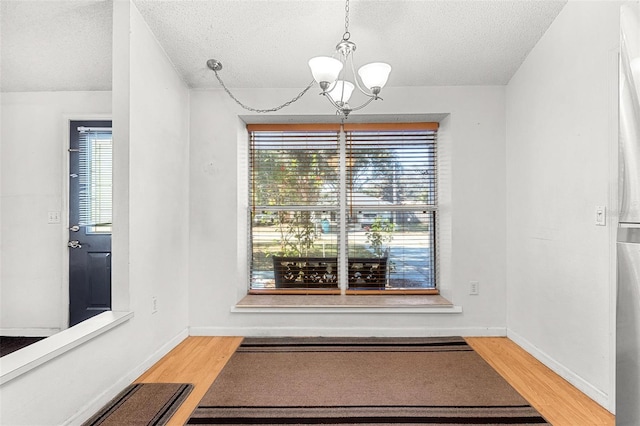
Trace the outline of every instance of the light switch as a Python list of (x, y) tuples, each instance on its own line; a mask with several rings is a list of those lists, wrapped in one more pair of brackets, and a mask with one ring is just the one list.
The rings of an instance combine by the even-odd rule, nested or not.
[(606, 207), (604, 206), (596, 206), (595, 220), (595, 224), (598, 226), (606, 226)]
[(49, 211), (48, 214), (48, 223), (51, 224), (56, 224), (60, 223), (61, 219), (60, 218), (60, 212), (58, 211)]

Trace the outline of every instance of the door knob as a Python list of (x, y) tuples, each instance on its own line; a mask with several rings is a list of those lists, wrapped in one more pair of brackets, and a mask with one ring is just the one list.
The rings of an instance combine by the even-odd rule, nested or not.
[(73, 240), (68, 242), (68, 247), (76, 249), (76, 248), (80, 248), (82, 247), (78, 240)]
[(80, 229), (79, 225), (74, 225), (70, 227), (69, 230), (73, 232), (78, 232)]

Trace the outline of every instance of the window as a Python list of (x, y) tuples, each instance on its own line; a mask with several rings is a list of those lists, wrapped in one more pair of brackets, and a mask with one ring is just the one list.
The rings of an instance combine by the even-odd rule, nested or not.
[(249, 125), (250, 143), (250, 251), (250, 291), (255, 292), (275, 291), (279, 292), (332, 293), (386, 291), (434, 291), (436, 287), (437, 164), (436, 147), (437, 123), (395, 123), (391, 124), (343, 125)]
[(86, 226), (86, 232), (92, 234), (110, 234), (112, 226), (112, 135), (111, 128), (100, 128), (78, 127), (79, 137), (79, 162), (78, 166), (79, 174), (78, 200), (79, 204), (79, 226)]

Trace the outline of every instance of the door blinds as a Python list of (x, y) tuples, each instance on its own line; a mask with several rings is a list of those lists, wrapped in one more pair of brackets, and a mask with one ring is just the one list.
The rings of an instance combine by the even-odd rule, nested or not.
[(110, 233), (112, 222), (112, 128), (95, 128), (79, 127), (79, 203), (79, 225), (87, 227), (85, 232), (92, 233)]

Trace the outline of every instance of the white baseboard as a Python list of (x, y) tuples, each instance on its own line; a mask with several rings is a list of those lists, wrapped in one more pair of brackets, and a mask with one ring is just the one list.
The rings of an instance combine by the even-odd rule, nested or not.
[(608, 394), (592, 385), (574, 372), (555, 360), (550, 356), (517, 333), (511, 330), (507, 330), (507, 337), (509, 338), (542, 363), (553, 371), (606, 409), (610, 411), (610, 399)]
[(470, 327), (458, 328), (428, 328), (424, 327), (402, 328), (383, 328), (377, 327), (373, 328), (357, 327), (322, 328), (318, 327), (189, 327), (190, 336), (251, 336), (255, 337), (266, 336), (316, 336), (339, 337), (415, 337), (466, 336), (470, 337), (483, 336), (497, 337), (506, 335), (506, 327), (482, 327), (474, 328)]
[(64, 423), (65, 426), (71, 426), (80, 425), (98, 411), (126, 387), (157, 362), (171, 350), (189, 336), (188, 329), (184, 329), (155, 352), (142, 363), (136, 367), (118, 381), (95, 399), (84, 406), (73, 416)]
[(62, 330), (59, 328), (0, 328), (0, 336), (23, 337), (48, 337), (54, 335)]

